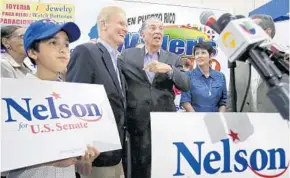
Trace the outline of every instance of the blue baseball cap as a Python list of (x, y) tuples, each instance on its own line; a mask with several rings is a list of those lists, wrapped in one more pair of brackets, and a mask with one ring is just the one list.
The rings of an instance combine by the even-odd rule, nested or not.
[(57, 34), (58, 32), (62, 31), (66, 32), (67, 35), (70, 43), (75, 41), (78, 40), (81, 34), (79, 27), (73, 22), (68, 22), (60, 25), (60, 24), (51, 19), (43, 19), (34, 22), (28, 27), (24, 35), (24, 48), (26, 53), (31, 46), (35, 41), (50, 38)]

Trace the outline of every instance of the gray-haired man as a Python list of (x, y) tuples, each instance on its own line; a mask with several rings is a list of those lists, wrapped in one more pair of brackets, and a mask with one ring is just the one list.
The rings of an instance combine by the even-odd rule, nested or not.
[(124, 74), (127, 85), (127, 124), (130, 137), (132, 161), (132, 178), (151, 178), (151, 140), (150, 117), (150, 112), (176, 112), (174, 100), (173, 84), (181, 91), (187, 91), (189, 88), (189, 79), (186, 74), (182, 71), (182, 62), (180, 57), (175, 54), (162, 50), (161, 46), (163, 38), (163, 24), (158, 18), (150, 18), (143, 23), (140, 33), (145, 42), (145, 46), (141, 48), (132, 48), (125, 50), (120, 58), (122, 72)]
[[(277, 112), (276, 108), (271, 102), (266, 95), (268, 91), (268, 88), (266, 84), (259, 75), (256, 70), (247, 63), (237, 61), (236, 74), (235, 78), (237, 94), (237, 109), (239, 113), (239, 111), (246, 112), (266, 112), (268, 113)], [(274, 38), (276, 30), (275, 29), (275, 25), (273, 20), (271, 16), (260, 14), (262, 15), (255, 15), (251, 16), (254, 22), (258, 25), (272, 38)], [(246, 87), (248, 83), (248, 79), (250, 70), (251, 70), (251, 81), (250, 86), (244, 106), (241, 110), (241, 108), (244, 97), (246, 93)], [(231, 103), (231, 97), (229, 94), (228, 99), (227, 110), (232, 112)], [(282, 82), (289, 82), (288, 76), (283, 76)], [(232, 92), (227, 92), (230, 93)]]
[(265, 15), (255, 15), (251, 16), (251, 17), (255, 23), (261, 27), (271, 38), (274, 38), (276, 30), (275, 29), (275, 25), (273, 20), (271, 16)]

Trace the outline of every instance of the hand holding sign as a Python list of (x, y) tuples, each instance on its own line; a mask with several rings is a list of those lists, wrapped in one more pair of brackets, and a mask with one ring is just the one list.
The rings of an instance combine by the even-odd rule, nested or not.
[(92, 162), (99, 156), (100, 152), (93, 147), (88, 146), (87, 149), (87, 150), (84, 156), (83, 155), (79, 161), (84, 162), (90, 162), (90, 163)]
[(86, 152), (85, 156), (82, 157), (81, 160), (78, 161), (76, 165), (77, 172), (78, 172), (83, 175), (87, 176), (91, 174), (92, 166), (92, 162), (99, 156), (100, 152), (98, 151), (93, 147), (88, 146), (88, 150)]
[(66, 159), (54, 162), (50, 164), (47, 165), (51, 165), (57, 167), (68, 167), (72, 165), (76, 164), (77, 160), (76, 158), (68, 158), (70, 159)]
[(67, 167), (76, 164), (76, 163), (81, 164), (90, 164), (99, 156), (100, 152), (98, 151), (93, 147), (88, 146), (86, 151), (85, 155), (80, 158), (79, 160), (76, 158), (71, 158), (58, 161), (54, 162), (51, 164), (50, 165), (58, 167)]
[(160, 62), (156, 60), (152, 60), (150, 63), (145, 66), (143, 70), (147, 70), (154, 73), (167, 73), (171, 71), (172, 69), (170, 65)]

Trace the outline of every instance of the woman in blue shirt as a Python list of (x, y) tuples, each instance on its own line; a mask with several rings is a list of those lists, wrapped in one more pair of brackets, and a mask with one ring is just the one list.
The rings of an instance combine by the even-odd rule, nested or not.
[(183, 106), (186, 112), (225, 112), (225, 109), (227, 97), (227, 92), (225, 76), (220, 72), (213, 70), (210, 66), (209, 62), (213, 54), (213, 48), (208, 43), (204, 42), (200, 42), (195, 46), (193, 51), (194, 53), (195, 59), (197, 66), (194, 70), (187, 73), (190, 79), (190, 90), (187, 92), (183, 92), (181, 96), (180, 105)]

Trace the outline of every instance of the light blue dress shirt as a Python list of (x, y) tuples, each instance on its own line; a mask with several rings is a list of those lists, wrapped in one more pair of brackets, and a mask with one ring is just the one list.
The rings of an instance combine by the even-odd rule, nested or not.
[(114, 67), (119, 83), (121, 90), (122, 88), (122, 87), (121, 83), (119, 70), (117, 64), (117, 63), (119, 52), (116, 50), (109, 44), (105, 41), (100, 38), (99, 37), (98, 42), (99, 42), (107, 49), (109, 53)]
[[(154, 60), (157, 60), (158, 61), (160, 57), (160, 50), (157, 52), (153, 53), (149, 53), (145, 47), (144, 67), (148, 64)], [(147, 76), (149, 81), (152, 83), (155, 76), (155, 73), (153, 72), (151, 72), (147, 70), (145, 70)], [(172, 79), (173, 72), (173, 68), (172, 71), (171, 71), (167, 73), (169, 77), (169, 79)]]

